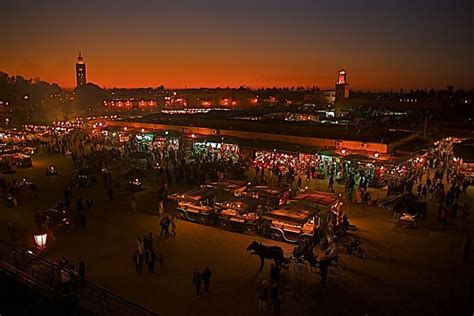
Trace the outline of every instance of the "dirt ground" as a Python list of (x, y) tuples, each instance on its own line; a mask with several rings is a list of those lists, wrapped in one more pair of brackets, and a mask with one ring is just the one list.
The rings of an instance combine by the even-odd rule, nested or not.
[[(292, 245), (181, 221), (177, 225), (177, 236), (166, 240), (160, 238), (159, 218), (156, 214), (154, 175), (149, 175), (145, 181), (146, 190), (136, 194), (138, 213), (130, 213), (131, 194), (123, 191), (116, 192), (114, 201), (108, 201), (101, 181), (94, 187), (74, 190), (73, 195), (74, 200), (80, 196), (94, 200), (94, 207), (88, 218), (86, 230), (77, 232), (73, 228), (56, 232), (56, 240), (50, 240), (47, 255), (52, 260), (62, 255), (77, 264), (79, 255), (85, 259), (88, 279), (162, 315), (249, 315), (272, 314), (271, 306), (266, 314), (257, 310), (257, 285), (264, 279), (269, 279), (270, 261), (260, 273), (259, 260), (245, 250), (254, 239), (269, 245), (279, 244), (288, 256), (292, 250)], [(353, 234), (360, 236), (369, 258), (363, 259), (343, 256), (347, 268), (339, 275), (329, 275), (327, 288), (321, 288), (319, 275), (311, 270), (297, 272), (293, 265), (282, 271), (281, 302), (281, 315), (472, 315), (472, 283), (474, 279), (474, 253), (469, 262), (462, 262), (463, 242), (469, 234), (474, 238), (472, 218), (462, 223), (459, 217), (453, 226), (442, 226), (436, 222), (436, 206), (430, 203), (428, 218), (415, 229), (399, 228), (391, 214), (375, 206), (355, 205), (345, 202), (344, 209), (357, 229)], [(38, 185), (38, 195), (23, 191), (18, 208), (8, 208), (4, 201), (0, 207), (0, 234), (7, 236), (7, 225), (10, 220), (16, 224), (21, 241), (26, 246), (33, 247), (34, 211), (52, 206), (61, 199), (73, 167), (70, 158), (41, 153), (33, 157), (34, 168), (21, 170), (15, 175), (2, 175), (6, 179), (25, 177)], [(153, 274), (146, 272), (141, 276), (136, 275), (131, 258), (136, 248), (136, 237), (150, 232), (154, 234), (156, 251), (164, 256), (163, 265)], [(193, 268), (203, 269), (210, 266), (212, 273), (210, 294), (196, 298), (192, 285)], [(52, 163), (58, 168), (59, 175), (52, 177), (44, 175), (45, 169)], [(326, 182), (312, 180), (308, 186), (326, 189)], [(474, 189), (470, 187), (467, 198), (472, 210), (474, 206)], [(384, 196), (383, 190), (372, 190), (372, 196)], [(335, 186), (337, 192), (343, 191), (343, 187)]]

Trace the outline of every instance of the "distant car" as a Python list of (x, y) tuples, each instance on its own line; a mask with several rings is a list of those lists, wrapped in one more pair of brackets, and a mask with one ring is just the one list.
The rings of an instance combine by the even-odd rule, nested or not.
[(71, 224), (64, 209), (54, 209), (52, 208), (44, 211), (38, 211), (35, 218), (36, 224), (38, 228), (44, 228), (49, 227), (53, 229), (67, 227)]

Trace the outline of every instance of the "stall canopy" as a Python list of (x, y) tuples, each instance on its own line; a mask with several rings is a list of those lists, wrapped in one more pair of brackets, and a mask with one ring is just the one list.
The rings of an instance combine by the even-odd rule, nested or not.
[(403, 213), (407, 213), (413, 215), (417, 214), (422, 215), (426, 214), (427, 208), (426, 202), (421, 201), (415, 196), (409, 193), (400, 195), (394, 196), (378, 200), (377, 205), (386, 209), (400, 214)]

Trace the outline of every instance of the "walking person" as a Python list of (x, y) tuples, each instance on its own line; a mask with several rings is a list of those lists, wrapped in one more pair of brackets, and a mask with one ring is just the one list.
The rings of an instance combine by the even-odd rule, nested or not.
[(153, 236), (151, 231), (148, 236), (148, 244), (150, 249), (152, 250), (154, 249), (153, 247), (154, 241)]
[(209, 290), (210, 281), (212, 274), (209, 267), (206, 267), (202, 273), (201, 272), (201, 277), (203, 281), (204, 285), (204, 291), (207, 295)]
[(137, 273), (137, 275), (139, 275), (143, 274), (143, 259), (141, 255), (139, 254), (138, 249), (133, 256), (133, 260), (135, 267), (135, 269)]
[(263, 280), (259, 288), (258, 305), (258, 310), (266, 312), (267, 310), (267, 303), (269, 294), (269, 290), (267, 285), (267, 281), (265, 280)]
[(273, 310), (275, 315), (279, 313), (280, 309), (280, 292), (279, 287), (277, 283), (274, 283), (270, 292), (270, 297), (272, 301)]
[(148, 248), (146, 250), (145, 261), (147, 265), (148, 269), (149, 272), (152, 273), (154, 272), (155, 264), (155, 260), (156, 262), (157, 258), (155, 254), (152, 249)]
[(169, 217), (167, 216), (165, 216), (161, 219), (160, 224), (161, 228), (161, 232), (160, 236), (165, 238), (165, 239), (169, 237), (169, 227), (170, 223), (169, 222)]
[(274, 284), (276, 283), (279, 284), (280, 278), (280, 269), (273, 263), (271, 263), (271, 267), (270, 272), (271, 283)]
[(138, 236), (137, 241), (137, 250), (139, 254), (143, 257), (145, 250), (144, 244), (140, 236), (139, 238)]
[(334, 192), (333, 186), (334, 182), (334, 179), (332, 173), (329, 179), (329, 183), (328, 190), (330, 192)]
[(194, 269), (193, 276), (192, 284), (194, 285), (196, 294), (196, 297), (199, 298), (199, 296), (201, 288), (202, 283), (201, 278), (201, 274), (198, 269)]

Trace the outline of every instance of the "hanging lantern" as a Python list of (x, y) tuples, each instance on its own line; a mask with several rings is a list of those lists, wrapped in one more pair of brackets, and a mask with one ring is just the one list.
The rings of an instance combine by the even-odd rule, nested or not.
[(39, 250), (44, 250), (46, 247), (47, 237), (47, 233), (45, 232), (39, 232), (33, 235), (34, 239), (36, 245)]

